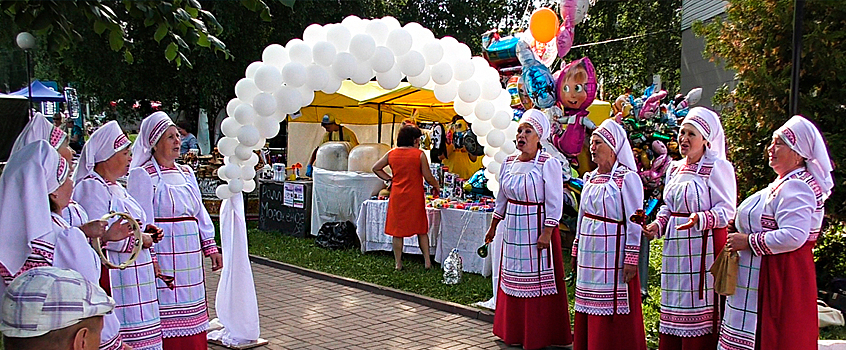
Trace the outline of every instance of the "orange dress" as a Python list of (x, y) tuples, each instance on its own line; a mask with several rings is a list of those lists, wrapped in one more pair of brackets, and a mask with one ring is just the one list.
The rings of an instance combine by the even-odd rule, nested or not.
[(425, 198), (422, 169), (420, 164), (421, 150), (414, 148), (396, 148), (389, 151), (388, 161), (393, 173), (392, 187), (389, 199), (385, 229), (386, 234), (395, 237), (410, 237), (415, 235), (428, 233), (428, 221), (425, 208)]

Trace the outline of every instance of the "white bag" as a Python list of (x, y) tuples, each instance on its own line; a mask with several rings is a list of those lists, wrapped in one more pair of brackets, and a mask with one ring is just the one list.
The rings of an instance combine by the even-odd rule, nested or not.
[(842, 313), (838, 309), (832, 308), (822, 301), (818, 300), (817, 302), (818, 306), (819, 328), (830, 326), (844, 326), (844, 317)]

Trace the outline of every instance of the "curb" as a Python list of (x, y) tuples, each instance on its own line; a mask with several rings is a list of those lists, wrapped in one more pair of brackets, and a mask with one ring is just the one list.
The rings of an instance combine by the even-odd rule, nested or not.
[(421, 295), (340, 276), (330, 274), (285, 263), (250, 254), (250, 260), (255, 263), (284, 270), (306, 276), (343, 285), (373, 293), (416, 303), (439, 310), (491, 323), (493, 323), (494, 317), (494, 313), (487, 310), (478, 309), (456, 303), (436, 299)]

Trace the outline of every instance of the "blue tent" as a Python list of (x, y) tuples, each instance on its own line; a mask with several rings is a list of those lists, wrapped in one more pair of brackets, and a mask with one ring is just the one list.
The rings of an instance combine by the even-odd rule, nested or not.
[(10, 95), (17, 95), (27, 97), (29, 96), (29, 89), (32, 88), (32, 100), (37, 101), (66, 102), (65, 96), (62, 94), (44, 85), (38, 80), (34, 80), (30, 85), (30, 87), (26, 87), (20, 90), (10, 93)]

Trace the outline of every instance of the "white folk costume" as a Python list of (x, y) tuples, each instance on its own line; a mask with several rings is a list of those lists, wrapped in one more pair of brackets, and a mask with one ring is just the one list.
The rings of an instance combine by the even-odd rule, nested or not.
[(142, 122), (138, 138), (133, 148), (133, 159), (127, 187), (129, 194), (136, 199), (146, 213), (146, 218), (154, 218), (154, 224), (164, 231), (164, 237), (156, 246), (157, 259), (163, 275), (174, 276), (175, 289), (171, 290), (162, 281), (157, 281), (162, 330), (166, 349), (171, 338), (201, 338), (203, 346), (206, 342), (205, 335), (208, 324), (203, 264), (203, 255), (208, 256), (218, 252), (214, 239), (215, 231), (210, 217), (203, 205), (198, 185), (193, 171), (188, 167), (179, 165), (175, 168), (162, 168), (152, 156), (152, 149), (167, 129), (174, 125), (166, 113), (156, 112)]
[(643, 184), (637, 172), (633, 154), (625, 130), (610, 119), (603, 122), (592, 134), (599, 136), (616, 153), (617, 159), (609, 174), (601, 174), (596, 170), (585, 174), (575, 239), (572, 253), (577, 263), (576, 287), (574, 308), (576, 312), (574, 350), (617, 349), (646, 349), (641, 304), (639, 280), (636, 276), (628, 283), (624, 283), (623, 264), (637, 265), (641, 239), (641, 226), (628, 222), (630, 216), (643, 207)]
[[(0, 275), (4, 279), (3, 289), (17, 276), (30, 269), (41, 266), (53, 266), (77, 271), (92, 283), (98, 284), (100, 275), (100, 259), (89, 244), (87, 238), (80, 229), (69, 225), (61, 216), (50, 211), (49, 194), (55, 192), (68, 178), (70, 166), (47, 141), (39, 140), (26, 145), (12, 156), (0, 179), (0, 221), (8, 223), (0, 226), (0, 240), (3, 244), (0, 248)], [(101, 339), (100, 350), (121, 350), (120, 325), (114, 313), (105, 316)]]
[[(522, 161), (511, 155), (502, 165), (499, 178), (500, 190), (497, 196), (494, 217), (501, 220), (505, 228), (499, 231), (503, 234), (498, 293), (493, 332), (507, 344), (522, 344), (525, 349), (542, 348), (551, 345), (566, 345), (572, 342), (569, 324), (569, 315), (558, 226), (563, 206), (563, 184), (561, 163), (539, 148), (534, 160)], [(537, 110), (530, 110), (523, 114), (520, 124), (529, 123), (541, 138), (547, 138), (550, 130), (549, 122), (544, 114)], [(537, 242), (544, 228), (554, 227), (549, 249), (538, 250)]]
[(805, 159), (805, 166), (777, 179), (766, 188), (752, 195), (739, 205), (735, 222), (738, 232), (748, 234), (751, 250), (738, 251), (740, 256), (737, 288), (734, 295), (728, 296), (719, 341), (719, 349), (777, 349), (816, 349), (818, 336), (816, 299), (817, 293), (812, 249), (820, 233), (824, 212), (824, 203), (830, 194), (834, 183), (831, 174), (833, 168), (823, 138), (812, 123), (800, 116), (795, 116), (774, 133), (787, 145)]
[[(124, 341), (137, 350), (162, 349), (162, 341), (156, 280), (153, 264), (156, 255), (152, 249), (142, 249), (136, 261), (122, 270), (114, 269), (109, 270), (111, 294), (117, 304), (114, 311), (121, 323), (121, 331)], [(79, 163), (74, 174), (75, 187), (73, 196), (90, 216), (98, 218), (111, 212), (120, 212), (127, 213), (138, 220), (142, 228), (151, 221), (146, 217), (146, 213), (134, 198), (128, 194), (121, 184), (107, 181), (94, 170), (95, 164), (109, 159), (119, 152), (128, 148), (131, 144), (116, 121), (110, 121), (94, 132), (82, 150)], [(135, 237), (131, 236), (121, 241), (108, 243), (104, 247), (110, 261), (115, 264), (121, 264), (130, 258), (135, 244)]]
[[(707, 271), (713, 263), (717, 253), (725, 244), (725, 229), (735, 213), (736, 183), (733, 166), (725, 159), (725, 139), (719, 116), (706, 108), (694, 107), (681, 124), (694, 126), (707, 142), (706, 150), (699, 162), (687, 165), (687, 158), (672, 162), (667, 172), (663, 196), (665, 204), (660, 209), (656, 219), (659, 229), (659, 237), (664, 237), (661, 283), (662, 289), (660, 331), (662, 337), (660, 345), (661, 350), (680, 349), (713, 349), (716, 345), (716, 337), (720, 316), (715, 306), (715, 300), (719, 300), (713, 290), (713, 276)], [(677, 226), (687, 223), (692, 214), (698, 214), (698, 224), (688, 230), (676, 230)]]

